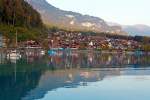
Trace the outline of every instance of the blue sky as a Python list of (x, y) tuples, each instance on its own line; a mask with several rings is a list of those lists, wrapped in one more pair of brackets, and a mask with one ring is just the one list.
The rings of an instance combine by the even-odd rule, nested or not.
[(116, 22), (120, 24), (126, 25), (143, 24), (150, 25), (150, 12), (149, 14), (150, 6), (150, 0), (47, 0), (50, 4), (54, 5), (54, 6), (64, 10), (79, 12), (79, 13), (86, 14), (99, 17), (107, 21), (114, 22)]

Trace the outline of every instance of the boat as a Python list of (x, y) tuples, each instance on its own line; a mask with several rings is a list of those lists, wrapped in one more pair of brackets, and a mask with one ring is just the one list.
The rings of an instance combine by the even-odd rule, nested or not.
[(18, 52), (16, 51), (18, 50), (11, 50), (7, 55), (7, 59), (16, 59), (17, 60), (21, 58), (21, 54)]
[(41, 55), (45, 55), (47, 53), (43, 50), (41, 50), (40, 53)]
[(57, 54), (58, 53), (54, 50), (49, 50), (48, 53), (49, 56), (53, 56)]
[(52, 48), (49, 50), (59, 51), (57, 50), (63, 51), (65, 49), (63, 48)]

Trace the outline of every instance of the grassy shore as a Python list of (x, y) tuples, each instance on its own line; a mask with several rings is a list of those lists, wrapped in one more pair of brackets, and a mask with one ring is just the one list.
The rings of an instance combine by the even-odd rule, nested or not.
[(47, 29), (39, 28), (31, 28), (23, 27), (15, 26), (15, 27), (11, 25), (1, 24), (0, 25), (0, 33), (8, 39), (7, 43), (9, 47), (9, 45), (14, 45), (16, 40), (16, 33), (17, 31), (17, 36), (18, 42), (20, 42), (30, 40), (36, 40), (38, 41), (42, 39), (40, 38), (43, 38), (47, 36), (46, 33), (45, 29), (46, 30)]

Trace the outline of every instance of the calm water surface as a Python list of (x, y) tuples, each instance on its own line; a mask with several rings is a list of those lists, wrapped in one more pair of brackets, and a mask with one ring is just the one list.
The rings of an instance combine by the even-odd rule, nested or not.
[(32, 55), (23, 55), (21, 59), (15, 60), (4, 58), (1, 54), (0, 59), (0, 100), (150, 100), (150, 55), (146, 54), (124, 53), (104, 53), (89, 51), (70, 51), (62, 52), (60, 51), (48, 56)]

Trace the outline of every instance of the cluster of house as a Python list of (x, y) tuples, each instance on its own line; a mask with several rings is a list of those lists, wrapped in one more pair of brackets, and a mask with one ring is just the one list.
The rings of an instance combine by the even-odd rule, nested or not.
[(49, 48), (63, 48), (80, 49), (100, 49), (104, 50), (102, 49), (108, 50), (112, 49), (117, 50), (125, 50), (127, 49), (132, 50), (139, 49), (141, 47), (140, 43), (137, 42), (133, 40), (118, 39), (110, 38), (103, 36), (96, 36), (86, 35), (79, 32), (69, 32), (63, 31), (60, 31), (56, 32), (52, 34), (50, 34), (49, 39)]
[(4, 48), (8, 46), (6, 44), (6, 40), (5, 36), (3, 36), (0, 32), (0, 48)]
[[(48, 37), (49, 44), (48, 42), (49, 48), (57, 48), (55, 49), (62, 48), (79, 49), (92, 49), (109, 50), (136, 50), (141, 48), (141, 46), (139, 42), (132, 40), (121, 39), (109, 38), (105, 36), (93, 35), (87, 35), (83, 33), (79, 32), (74, 32), (60, 31), (56, 31), (58, 32), (50, 33)], [(39, 42), (31, 40), (29, 41), (22, 42), (20, 46), (30, 48), (41, 48), (42, 46)], [(5, 37), (1, 34), (0, 35), (0, 47), (6, 47), (6, 41)]]
[(37, 49), (35, 48), (39, 49), (37, 48), (42, 48), (41, 44), (37, 41), (31, 40), (27, 40), (29, 41), (26, 41), (19, 43), (19, 47), (22, 48), (26, 48)]

